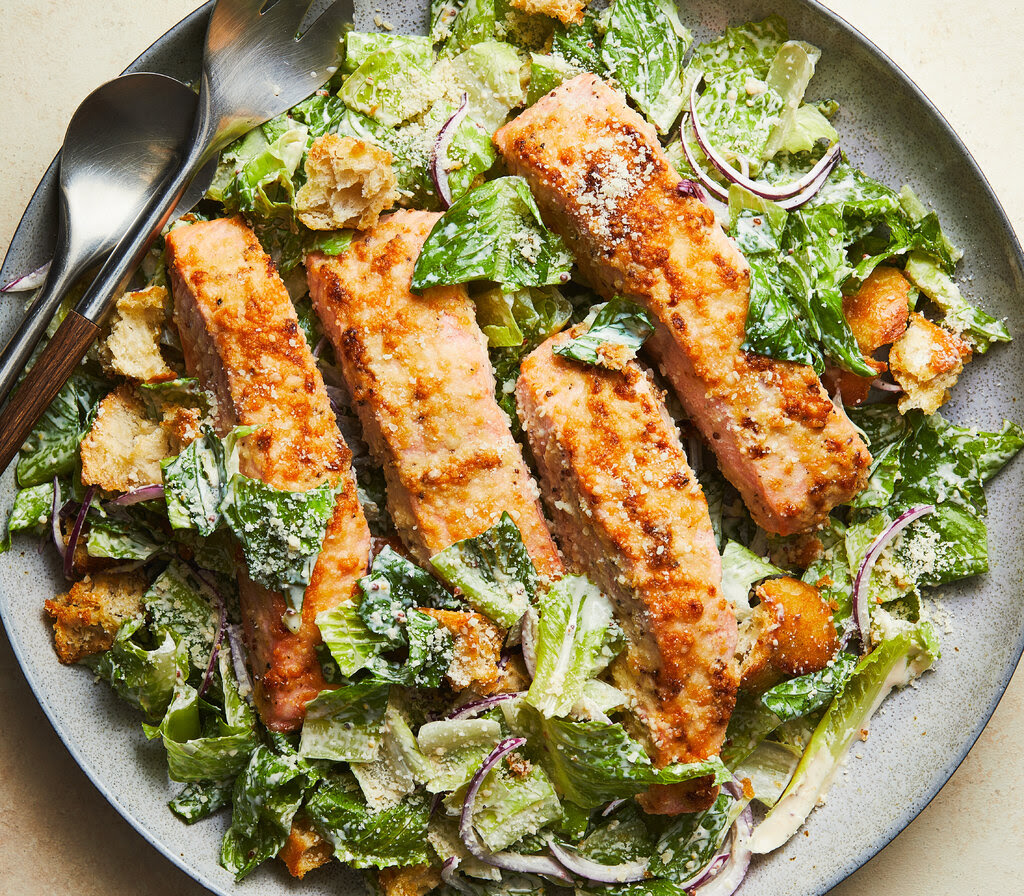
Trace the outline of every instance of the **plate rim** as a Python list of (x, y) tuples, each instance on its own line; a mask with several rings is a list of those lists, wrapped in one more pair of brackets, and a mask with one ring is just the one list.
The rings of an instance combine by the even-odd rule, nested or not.
[[(984, 200), (995, 212), (995, 222), (1007, 237), (1012, 256), (1011, 263), (1024, 278), (1024, 248), (999, 198), (980, 165), (962, 139), (941, 111), (916, 82), (884, 51), (867, 36), (840, 15), (817, 0), (791, 0), (827, 22), (846, 38), (857, 44), (893, 75), (923, 108), (951, 144), (981, 186)], [(1022, 624), (992, 698), (968, 736), (959, 755), (954, 755), (932, 779), (932, 783), (899, 813), (892, 816), (875, 841), (867, 846), (845, 869), (841, 868), (827, 879), (822, 878), (810, 896), (822, 896), (860, 869), (883, 850), (913, 822), (946, 785), (966, 758), (989, 723), (1024, 655), (1024, 628)], [(0, 618), (21, 672), (55, 734), (78, 766), (103, 797), (140, 836), (193, 880), (219, 896), (237, 896), (237, 888), (225, 889), (152, 834), (114, 794), (59, 724), (54, 711), (37, 685), (37, 676), (28, 665), (21, 645), (10, 635), (5, 602), (0, 602)], [(216, 0), (207, 1), (177, 22), (144, 49), (121, 73), (148, 71), (146, 57), (177, 39), (180, 32), (209, 17)], [(40, 193), (55, 182), (59, 151), (40, 178), (27, 203), (12, 236), (0, 268), (1, 279), (12, 255), (22, 240), (22, 230), (31, 227)]]

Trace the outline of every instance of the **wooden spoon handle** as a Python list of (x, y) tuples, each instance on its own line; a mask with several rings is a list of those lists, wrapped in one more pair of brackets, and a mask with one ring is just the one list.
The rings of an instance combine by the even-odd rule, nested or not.
[(67, 381), (98, 334), (99, 326), (71, 309), (0, 415), (0, 471), (6, 470), (43, 413)]

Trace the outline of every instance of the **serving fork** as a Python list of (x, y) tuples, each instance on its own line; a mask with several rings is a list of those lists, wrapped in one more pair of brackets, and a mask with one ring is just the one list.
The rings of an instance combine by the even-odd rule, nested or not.
[[(0, 416), (0, 471), (6, 469), (31, 430), (95, 340), (104, 319), (133, 276), (148, 249), (164, 227), (192, 178), (229, 143), (309, 96), (331, 78), (340, 62), (342, 27), (353, 19), (353, 0), (336, 0), (305, 28), (313, 2), (305, 0), (218, 0), (211, 14), (205, 40), (198, 106), (192, 135), (177, 172), (119, 242), (82, 298), (69, 312)], [(161, 115), (161, 109), (154, 106), (153, 115)]]

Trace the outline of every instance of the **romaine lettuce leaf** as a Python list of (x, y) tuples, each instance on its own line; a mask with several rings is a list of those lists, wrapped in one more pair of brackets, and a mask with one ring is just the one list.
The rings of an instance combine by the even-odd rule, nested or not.
[(425, 785), (429, 793), (454, 792), (469, 781), (482, 764), (485, 758), (502, 737), (501, 725), (495, 720), (488, 718), (452, 719), (428, 722), (421, 726), (417, 734), (418, 745), (430, 766), (430, 773)]
[(222, 841), (220, 862), (223, 867), (234, 874), (236, 882), (240, 881), (265, 860), (277, 855), (288, 837), (293, 819), (311, 783), (311, 768), (296, 754), (279, 754), (260, 744), (253, 752), (245, 769), (236, 779), (233, 792), (231, 824)]
[(23, 488), (37, 485), (73, 473), (78, 456), (79, 444), (91, 426), (99, 402), (109, 390), (109, 385), (94, 377), (75, 372), (48, 407), (22, 446), (17, 465), (17, 482)]
[(771, 711), (783, 722), (809, 715), (829, 703), (841, 693), (857, 664), (855, 656), (840, 651), (828, 666), (819, 671), (792, 678), (772, 687), (760, 696), (761, 703)]
[(316, 623), (323, 639), (343, 676), (350, 677), (360, 670), (371, 665), (378, 655), (391, 644), (389, 639), (370, 630), (360, 617), (356, 606), (352, 604), (341, 604), (316, 615)]
[(371, 666), (373, 674), (379, 679), (408, 687), (427, 688), (438, 688), (452, 661), (453, 636), (432, 617), (413, 608), (407, 614), (403, 632), (408, 644), (408, 653), (404, 662), (390, 662), (379, 657)]
[(429, 778), (433, 767), (420, 750), (415, 737), (401, 712), (393, 700), (389, 700), (384, 720), (382, 746), (377, 757), (369, 762), (350, 762), (350, 770), (358, 782), (368, 806), (375, 811), (391, 808), (413, 793), (417, 784), (426, 782)]
[(522, 289), (509, 292), (496, 287), (474, 295), (477, 320), (487, 338), (490, 348), (518, 347), (540, 335), (544, 338), (562, 328), (572, 316), (572, 306), (555, 287)]
[(701, 812), (685, 814), (676, 819), (657, 841), (649, 869), (650, 875), (681, 883), (692, 878), (695, 872), (709, 863), (723, 842), (733, 819), (732, 813), (735, 803), (732, 797), (722, 793), (710, 808)]
[(286, 625), (297, 627), (305, 589), (310, 581), (328, 524), (334, 511), (336, 490), (330, 481), (304, 492), (290, 492), (277, 489), (261, 481), (236, 473), (229, 479), (221, 509), (225, 520), (240, 542), (245, 558), (248, 574), (254, 581), (272, 590), (282, 592), (288, 607), (284, 619)]
[(19, 490), (15, 497), (6, 528), (6, 536), (0, 546), (0, 553), (10, 548), (11, 534), (19, 532), (31, 532), (42, 535), (51, 518), (54, 498), (54, 482), (50, 481)]
[(751, 612), (749, 593), (753, 586), (768, 577), (782, 575), (783, 571), (738, 542), (729, 540), (722, 552), (722, 593), (734, 606), (738, 621), (742, 622)]
[[(240, 212), (266, 220), (280, 219), (290, 223), (294, 215), (292, 205), (295, 194), (303, 179), (300, 164), (307, 149), (308, 135), (306, 126), (284, 117), (253, 129), (223, 151), (215, 178), (207, 195), (223, 203), (229, 212)], [(285, 122), (283, 128), (273, 126)]]
[(96, 674), (108, 681), (115, 692), (129, 703), (139, 708), (151, 719), (161, 719), (171, 701), (178, 676), (187, 676), (189, 665), (188, 651), (168, 633), (151, 648), (142, 647), (133, 637), (143, 629), (142, 616), (124, 621), (119, 628), (111, 648), (102, 654), (86, 658), (86, 662)]
[(611, 602), (583, 576), (566, 576), (551, 585), (539, 598), (539, 626), (535, 645), (536, 657), (536, 671), (525, 700), (546, 717), (565, 716), (581, 698), (586, 681), (597, 676), (622, 648), (624, 641), (621, 630), (616, 623)]
[(414, 267), (412, 289), (417, 293), (436, 285), (462, 283), (475, 280), (493, 280), (510, 289), (556, 284), (568, 274), (572, 261), (560, 238), (546, 229), (526, 181), (518, 177), (502, 177), (475, 188), (453, 204), (431, 230)]
[(508, 629), (522, 616), (537, 594), (537, 572), (523, 543), (520, 531), (508, 513), (503, 513), (498, 523), (479, 535), (459, 542), (432, 557), (430, 562), (439, 575), (454, 588), (477, 610)]
[(500, 851), (526, 836), (538, 833), (543, 827), (562, 818), (562, 808), (551, 782), (540, 766), (534, 764), (523, 777), (512, 775), (501, 767), (493, 769), (484, 780), (477, 800), (473, 817), (474, 826), (486, 847), (492, 851)]
[(201, 586), (183, 563), (174, 559), (153, 582), (143, 596), (143, 603), (151, 619), (151, 629), (159, 639), (168, 634), (187, 650), (193, 667), (198, 671), (205, 671), (214, 642), (218, 620)]
[(368, 57), (381, 50), (400, 48), (413, 54), (421, 68), (429, 69), (433, 60), (432, 42), (428, 36), (398, 34), (393, 33), (349, 31), (345, 36), (345, 52), (342, 71), (347, 74), (354, 72)]
[(667, 133), (681, 112), (686, 100), (683, 84), (684, 61), (693, 37), (680, 21), (677, 6), (670, 0), (614, 0), (607, 21), (607, 27), (601, 46), (601, 57), (608, 71), (662, 134)]
[(305, 721), (302, 728), (299, 755), (309, 758), (349, 762), (369, 762), (376, 758), (382, 742), (384, 721), (390, 685), (373, 680), (368, 680), (336, 689), (323, 691), (307, 705)]
[(421, 796), (416, 795), (385, 811), (374, 813), (354, 794), (338, 784), (324, 781), (309, 799), (306, 809), (318, 831), (333, 844), (335, 858), (355, 868), (378, 867), (382, 868), (426, 864), (433, 862), (433, 854), (426, 837), (430, 804)]
[(169, 801), (168, 806), (177, 817), (187, 824), (191, 824), (203, 819), (231, 804), (234, 781), (209, 781), (205, 782), (187, 784), (176, 797)]
[(937, 644), (929, 625), (923, 623), (915, 629), (884, 641), (871, 653), (861, 660), (845, 688), (832, 702), (815, 730), (791, 782), (774, 807), (755, 829), (749, 844), (754, 853), (766, 853), (782, 845), (798, 830), (828, 787), (839, 768), (855, 736), (869, 725), (870, 720), (892, 688), (904, 686), (928, 669), (938, 656)]
[(551, 42), (551, 52), (553, 56), (560, 58), (582, 70), (604, 76), (607, 68), (602, 57), (601, 44), (604, 31), (600, 15), (591, 8), (586, 8), (582, 23), (567, 25), (556, 23)]
[(654, 320), (650, 313), (634, 303), (617, 296), (603, 306), (597, 313), (588, 331), (554, 348), (554, 354), (585, 363), (616, 370), (623, 368), (628, 361), (634, 358), (644, 342), (654, 331)]
[(505, 122), (511, 110), (525, 104), (527, 95), (524, 79), (525, 65), (516, 48), (503, 41), (489, 40), (473, 44), (451, 60), (443, 60), (437, 64), (434, 76), (442, 81), (451, 78), (457, 86), (449, 95), (459, 96), (463, 92), (467, 94), (469, 115), (485, 129), (489, 138)]
[(424, 55), (420, 47), (395, 44), (376, 51), (367, 56), (344, 82), (338, 95), (350, 109), (363, 113), (386, 127), (393, 128), (425, 112), (441, 93), (439, 87), (430, 75), (430, 69), (423, 64), (431, 62), (431, 54)]
[(741, 781), (749, 780), (753, 789), (754, 799), (769, 808), (773, 807), (785, 790), (793, 776), (802, 755), (802, 748), (769, 740), (764, 740), (755, 749), (734, 771), (735, 778)]
[(530, 70), (530, 78), (526, 101), (528, 106), (532, 105), (563, 82), (570, 79), (583, 72), (581, 68), (561, 57), (539, 53), (531, 53)]
[(87, 521), (88, 528), (85, 537), (86, 552), (92, 557), (137, 561), (147, 560), (166, 549), (166, 544), (151, 518), (147, 518), (141, 507), (120, 509), (108, 513), (95, 501), (88, 512)]

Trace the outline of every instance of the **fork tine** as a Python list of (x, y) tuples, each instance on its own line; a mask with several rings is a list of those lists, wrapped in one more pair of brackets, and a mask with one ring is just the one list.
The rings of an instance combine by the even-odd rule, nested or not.
[(307, 39), (311, 39), (319, 43), (332, 39), (340, 39), (343, 27), (353, 22), (355, 13), (353, 0), (334, 0), (334, 2), (306, 27), (302, 35), (302, 43)]

